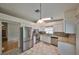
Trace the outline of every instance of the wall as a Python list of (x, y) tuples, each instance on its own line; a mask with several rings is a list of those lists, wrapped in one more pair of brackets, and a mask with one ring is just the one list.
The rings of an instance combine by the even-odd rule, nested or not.
[(25, 19), (18, 18), (13, 16), (1, 13), (0, 14), (0, 20), (3, 19), (7, 21), (11, 21), (19, 23), (21, 23), (21, 26), (24, 26), (36, 28), (38, 27), (36, 24)]
[(76, 54), (79, 55), (79, 23), (77, 23), (76, 30)]
[(8, 23), (8, 38), (9, 40), (7, 41), (12, 41), (13, 40), (17, 41), (19, 38), (18, 39), (19, 35), (18, 36), (20, 29), (20, 25), (18, 23), (14, 23), (10, 22), (12, 23)]
[[(14, 42), (16, 43), (16, 42), (18, 42), (18, 45), (19, 45), (19, 41), (20, 41), (20, 24), (15, 22), (8, 22), (8, 41), (9, 43), (14, 43)], [(19, 46), (18, 47), (19, 47)]]
[[(16, 41), (18, 40), (19, 44), (18, 42), (18, 47), (20, 47), (20, 41), (19, 38), (20, 40), (19, 36), (20, 32), (19, 33), (19, 28), (20, 26), (24, 26), (28, 27), (37, 28), (38, 27), (35, 23), (28, 21), (24, 19), (19, 18), (9, 15), (1, 13), (0, 14), (0, 21), (4, 21), (9, 23), (8, 26), (8, 37), (9, 41), (8, 39), (9, 42)], [(0, 51), (0, 55), (1, 53), (2, 47), (1, 49), (2, 45), (1, 46), (2, 42), (1, 44), (2, 40), (1, 42), (2, 39), (0, 35), (0, 49), (1, 47)], [(18, 23), (22, 25), (15, 24)], [(0, 29), (1, 29), (1, 28), (0, 27)], [(1, 34), (1, 33), (0, 32), (0, 34)]]
[(0, 54), (2, 54), (2, 36), (1, 25), (1, 21), (0, 23)]
[(76, 27), (76, 54), (79, 55), (79, 8), (78, 6), (76, 13), (76, 17), (75, 15), (76, 19), (75, 21)]

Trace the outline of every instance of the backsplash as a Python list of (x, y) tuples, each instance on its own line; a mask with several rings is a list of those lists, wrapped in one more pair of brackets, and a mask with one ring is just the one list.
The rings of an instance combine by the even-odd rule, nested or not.
[(74, 44), (75, 46), (76, 42), (76, 35), (74, 34), (68, 34), (70, 35), (66, 37), (62, 37), (58, 36), (58, 41), (66, 42), (67, 43)]

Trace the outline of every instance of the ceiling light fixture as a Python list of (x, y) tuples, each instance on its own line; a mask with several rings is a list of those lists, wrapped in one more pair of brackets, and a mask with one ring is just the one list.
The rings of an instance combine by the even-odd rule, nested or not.
[(38, 20), (37, 23), (43, 23), (45, 21), (41, 20)]
[(51, 20), (51, 18), (43, 18), (39, 20), (38, 19), (37, 23), (44, 23), (45, 20)]
[(52, 17), (48, 18), (42, 18), (42, 4), (40, 2), (40, 10), (38, 9), (34, 11), (38, 13), (39, 11), (40, 13), (40, 19), (36, 22), (39, 23), (44, 23), (45, 20), (49, 20), (54, 19)]
[(51, 18), (44, 18), (40, 19), (44, 21), (45, 20), (51, 20)]

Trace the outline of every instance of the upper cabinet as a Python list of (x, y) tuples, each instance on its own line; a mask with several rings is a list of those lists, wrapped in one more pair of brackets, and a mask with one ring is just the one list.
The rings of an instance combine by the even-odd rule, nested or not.
[(67, 33), (75, 34), (75, 27), (76, 19), (75, 14), (76, 16), (76, 10), (74, 9), (75, 10), (70, 10), (65, 12), (64, 15), (64, 32)]
[(56, 22), (53, 26), (54, 30), (54, 32), (62, 32), (71, 34), (75, 34), (75, 29), (76, 17), (75, 18), (76, 14), (76, 10), (74, 9), (75, 10), (71, 10), (64, 12), (64, 19), (61, 21)]
[(61, 21), (56, 22), (53, 26), (54, 30), (54, 32), (64, 32), (64, 25), (62, 24), (64, 24), (63, 20)]

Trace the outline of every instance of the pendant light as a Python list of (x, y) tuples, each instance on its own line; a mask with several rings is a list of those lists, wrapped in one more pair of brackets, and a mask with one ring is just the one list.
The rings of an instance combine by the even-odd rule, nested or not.
[(42, 18), (42, 4), (40, 2), (40, 10), (38, 9), (35, 11), (40, 13), (40, 17), (38, 21), (36, 22), (39, 23), (46, 23), (43, 21), (47, 20), (51, 20), (51, 18)]
[(40, 12), (39, 10), (40, 14), (40, 17), (38, 21), (36, 22), (39, 23), (43, 23), (45, 21), (41, 20), (42, 18), (42, 10), (41, 6), (42, 6), (40, 2)]

